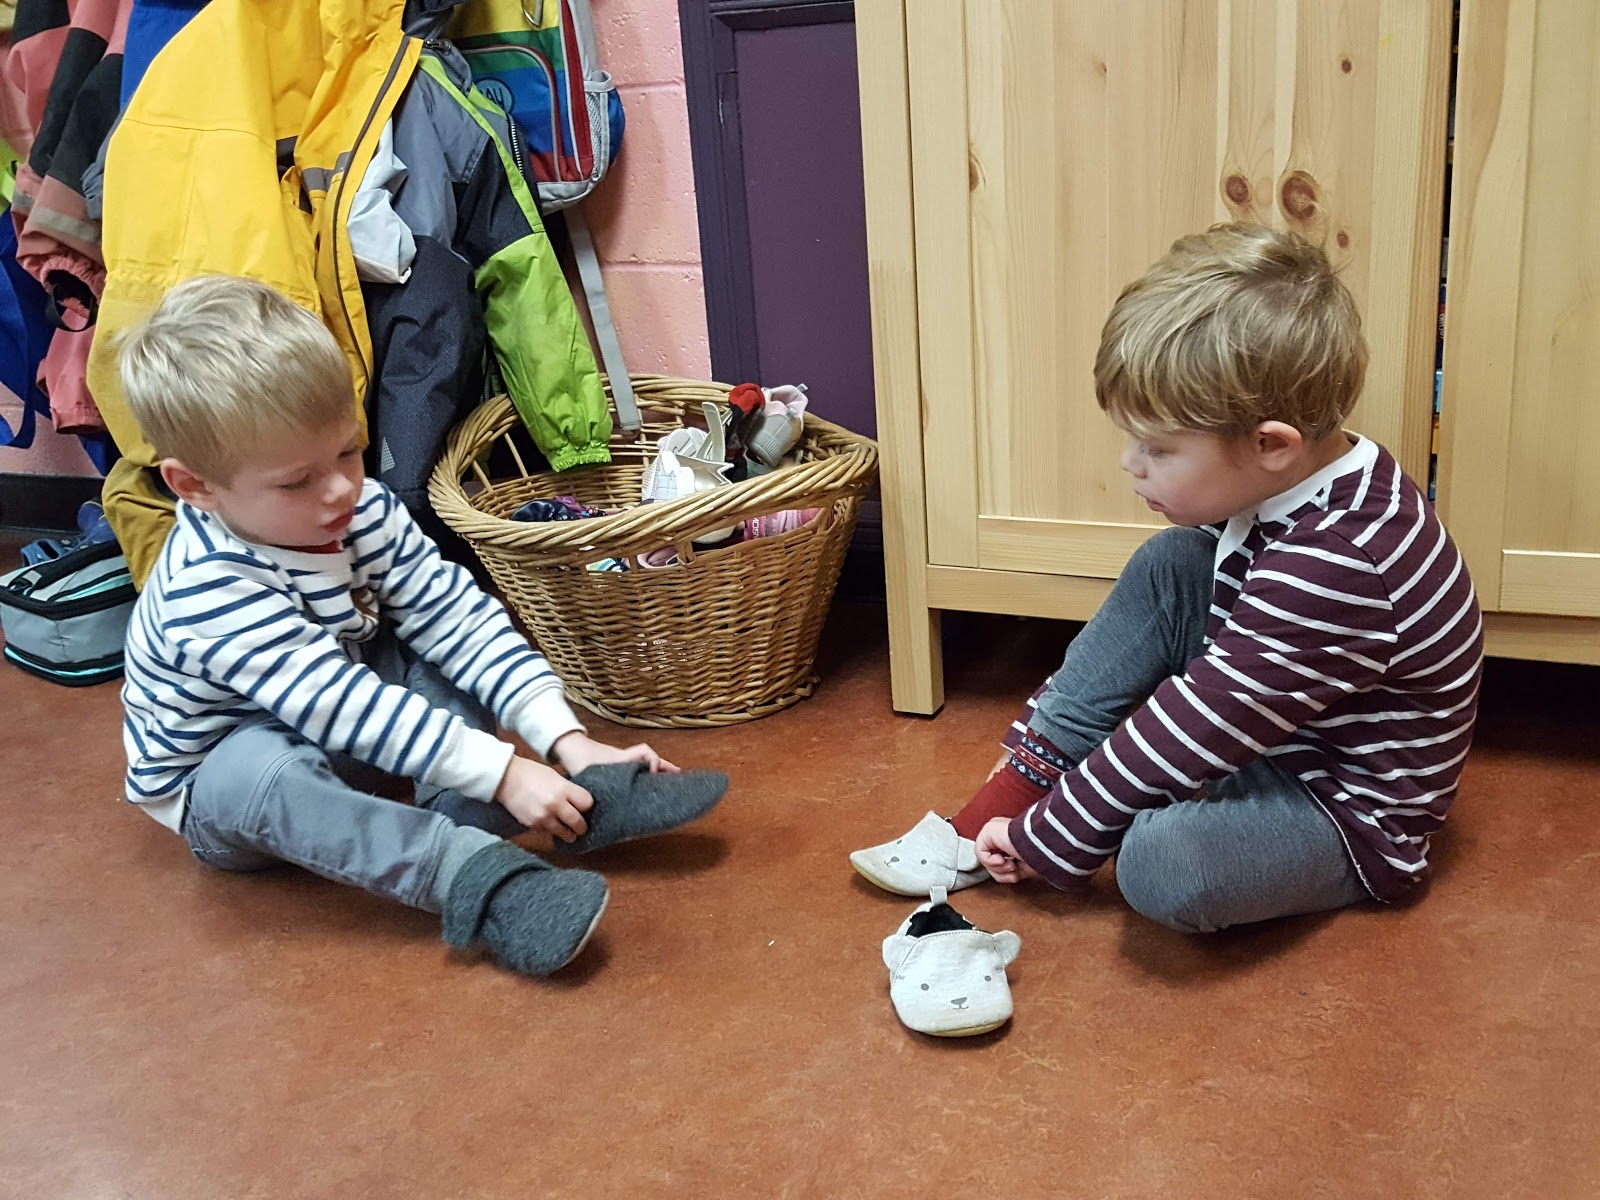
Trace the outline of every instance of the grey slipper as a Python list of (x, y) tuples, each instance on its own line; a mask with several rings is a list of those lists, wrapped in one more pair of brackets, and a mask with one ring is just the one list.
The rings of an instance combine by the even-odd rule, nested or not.
[(616, 763), (592, 766), (574, 776), (572, 781), (590, 793), (595, 803), (585, 815), (588, 831), (563, 848), (573, 853), (582, 854), (623, 842), (665, 833), (706, 814), (719, 802), (730, 784), (726, 774), (716, 771), (696, 771), (651, 773), (643, 763)]
[(460, 949), (481, 940), (501, 965), (530, 976), (548, 976), (576, 958), (588, 941), (606, 907), (609, 893), (603, 876), (583, 870), (559, 870), (514, 844), (502, 841), (488, 845), (466, 860), (450, 884), (442, 916), (443, 940)]

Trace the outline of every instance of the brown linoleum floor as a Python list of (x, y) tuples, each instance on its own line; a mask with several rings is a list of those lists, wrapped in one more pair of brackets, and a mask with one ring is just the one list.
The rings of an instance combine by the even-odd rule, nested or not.
[(989, 886), (960, 894), (956, 906), (981, 926), (1021, 933), (1011, 1026), (967, 1042), (921, 1039), (895, 1022), (879, 946), (914, 903), (876, 892), (849, 871), (846, 851), (899, 833), (929, 808), (952, 810), (983, 777), (1014, 707), (1059, 656), (1070, 626), (992, 618), (947, 619), (949, 705), (931, 722), (890, 713), (882, 609), (841, 605), (829, 630), (818, 695), (789, 712), (742, 728), (656, 735), (658, 748), (685, 765), (721, 765), (735, 782), (722, 807), (689, 831), (591, 858), (612, 880), (612, 903), (593, 946), (555, 982), (536, 984), (442, 947), (435, 919), (289, 869), (243, 878), (203, 870), (172, 834), (120, 803), (117, 687), (72, 692), (0, 667), (4, 833), (0, 840), (0, 1196), (22, 1200), (138, 1200), (600, 1197), (1595, 1197), (1600, 1183), (1600, 671), (1494, 663), (1479, 734), (1430, 896), (1407, 910), (1343, 912), (1192, 940), (1128, 912), (1106, 878), (1087, 901)]

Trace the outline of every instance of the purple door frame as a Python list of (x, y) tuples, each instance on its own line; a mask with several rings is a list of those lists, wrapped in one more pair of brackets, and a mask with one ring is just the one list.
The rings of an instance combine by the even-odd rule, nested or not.
[[(720, 381), (814, 382), (813, 411), (869, 436), (875, 433), (863, 191), (853, 37), (843, 46), (833, 30), (821, 31), (811, 47), (825, 53), (795, 66), (824, 72), (828, 86), (808, 75), (814, 110), (790, 108), (796, 119), (811, 121), (781, 146), (744, 144), (744, 117), (765, 144), (787, 114), (767, 92), (740, 99), (741, 50), (746, 68), (767, 71), (794, 46), (754, 50), (747, 39), (764, 30), (800, 34), (805, 26), (854, 24), (854, 0), (678, 0), (713, 374)], [(841, 598), (881, 602), (885, 594), (881, 516), (877, 500), (865, 502), (837, 590)], [(817, 208), (797, 210), (785, 189), (814, 182), (802, 174), (814, 165), (820, 145), (831, 155), (816, 182)], [(809, 242), (792, 240), (784, 218), (802, 216)], [(828, 277), (828, 295), (818, 297), (819, 275)], [(763, 379), (763, 367), (785, 377)], [(828, 342), (820, 351), (807, 340)], [(763, 343), (762, 316), (769, 322)]]
[(851, 0), (679, 0), (713, 375), (728, 382), (809, 383), (814, 412), (869, 435), (875, 432), (859, 121)]

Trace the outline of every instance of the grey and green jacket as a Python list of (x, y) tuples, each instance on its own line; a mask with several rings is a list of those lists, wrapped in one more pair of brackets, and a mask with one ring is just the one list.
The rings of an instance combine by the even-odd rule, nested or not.
[(612, 422), (592, 350), (538, 210), (518, 132), (503, 112), (474, 89), (466, 62), (449, 41), (431, 39), (393, 118), (393, 149), (408, 171), (392, 202), (395, 213), (414, 234), (420, 249), (412, 277), (404, 284), (364, 284), (375, 355), (375, 377), (367, 399), (371, 431), (370, 470), (416, 510), (425, 505), (426, 479), (449, 429), (481, 395), (480, 351), (486, 337), (510, 398), (543, 455), (555, 470), (608, 461)]

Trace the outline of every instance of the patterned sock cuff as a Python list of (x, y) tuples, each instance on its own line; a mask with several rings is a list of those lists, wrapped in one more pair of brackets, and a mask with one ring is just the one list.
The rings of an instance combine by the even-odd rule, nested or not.
[(1047, 789), (1053, 786), (1072, 765), (1050, 741), (1034, 731), (1030, 730), (1016, 738), (1015, 744), (1009, 747), (1011, 754), (1010, 764), (1017, 772), (1036, 786)]

